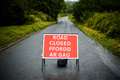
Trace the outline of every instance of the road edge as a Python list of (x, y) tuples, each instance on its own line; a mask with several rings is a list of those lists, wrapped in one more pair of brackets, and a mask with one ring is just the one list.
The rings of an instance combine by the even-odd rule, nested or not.
[[(26, 39), (36, 33), (40, 32), (41, 30), (37, 30), (39, 31), (34, 31), (28, 34), (27, 34), (21, 38), (13, 42), (12, 42), (6, 46), (0, 48), (0, 53), (13, 46), (22, 41)], [(43, 30), (49, 26), (56, 24), (57, 23), (53, 23), (49, 25), (43, 29), (42, 30)], [(0, 54), (0, 55), (1, 55), (2, 54)]]

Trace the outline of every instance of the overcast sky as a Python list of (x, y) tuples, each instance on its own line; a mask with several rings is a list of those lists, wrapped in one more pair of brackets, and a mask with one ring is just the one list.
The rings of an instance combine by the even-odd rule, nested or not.
[(79, 1), (77, 0), (64, 0), (67, 1)]

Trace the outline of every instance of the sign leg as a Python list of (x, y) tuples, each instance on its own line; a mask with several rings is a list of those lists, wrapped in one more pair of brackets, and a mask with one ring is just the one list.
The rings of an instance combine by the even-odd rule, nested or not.
[(44, 72), (45, 68), (45, 59), (42, 59), (42, 72)]
[(76, 65), (78, 72), (79, 70), (79, 59), (76, 59)]

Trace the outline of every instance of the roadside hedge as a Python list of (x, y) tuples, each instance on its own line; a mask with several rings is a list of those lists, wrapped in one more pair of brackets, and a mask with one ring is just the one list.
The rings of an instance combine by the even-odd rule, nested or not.
[(94, 16), (91, 17), (87, 20), (86, 25), (87, 26), (97, 30), (103, 33), (104, 33), (110, 37), (115, 38), (120, 38), (120, 13), (119, 12), (115, 12), (107, 13), (109, 12), (106, 12), (102, 13), (95, 13)]

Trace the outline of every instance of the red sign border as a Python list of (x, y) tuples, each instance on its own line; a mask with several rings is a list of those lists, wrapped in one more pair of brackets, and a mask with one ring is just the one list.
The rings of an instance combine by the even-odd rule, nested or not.
[[(42, 59), (79, 59), (79, 53), (78, 49), (79, 51), (78, 46), (78, 34), (76, 33), (47, 33), (43, 34), (43, 48), (42, 55)], [(43, 56), (44, 54), (44, 40), (45, 42), (44, 38), (45, 40), (45, 35), (73, 35), (77, 37), (77, 57), (75, 58), (56, 58), (52, 57), (54, 58), (50, 57), (52, 58), (49, 57), (45, 57)]]

